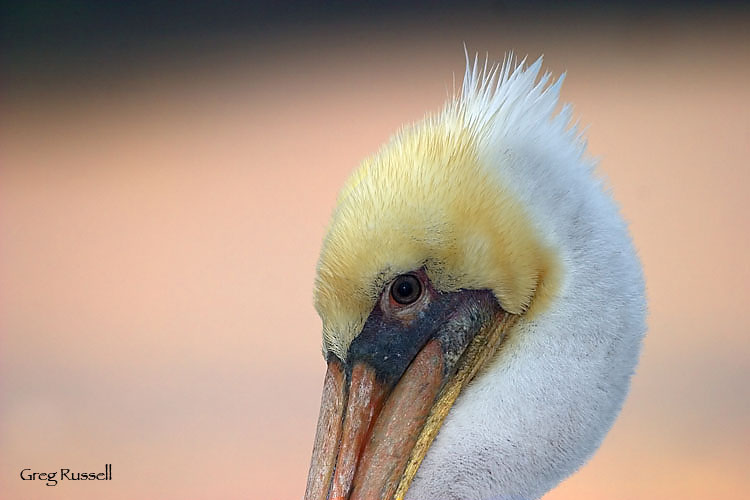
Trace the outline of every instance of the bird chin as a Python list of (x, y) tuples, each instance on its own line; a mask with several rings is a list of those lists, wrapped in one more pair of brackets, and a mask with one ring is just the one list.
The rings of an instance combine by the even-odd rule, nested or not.
[(344, 362), (330, 354), (324, 383), (322, 399), (305, 500), (400, 499), (404, 497), (423, 459), (460, 392), (496, 351), (516, 317), (503, 311), (490, 291), (462, 290), (448, 294), (440, 294), (436, 301), (449, 301), (451, 315), (443, 317), (439, 327), (430, 334), (405, 368), (395, 379), (383, 374), (383, 369), (369, 359), (349, 359)]

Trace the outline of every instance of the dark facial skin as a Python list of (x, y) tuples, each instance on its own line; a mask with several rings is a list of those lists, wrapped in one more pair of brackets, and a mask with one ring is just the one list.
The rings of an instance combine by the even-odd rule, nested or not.
[(361, 361), (374, 368), (379, 380), (390, 388), (396, 383), (419, 351), (433, 338), (439, 341), (445, 357), (444, 375), (450, 375), (455, 369), (459, 357), (474, 335), (483, 325), (503, 311), (491, 290), (462, 290), (446, 293), (435, 290), (422, 268), (409, 274), (417, 278), (421, 286), (421, 295), (413, 304), (402, 305), (397, 302), (387, 286), (378, 302), (369, 316), (361, 332), (350, 344), (346, 365), (350, 367)]

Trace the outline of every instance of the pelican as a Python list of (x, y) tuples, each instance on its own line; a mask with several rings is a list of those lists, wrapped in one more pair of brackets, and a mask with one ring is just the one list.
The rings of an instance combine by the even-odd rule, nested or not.
[(571, 121), (571, 106), (557, 107), (563, 78), (540, 73), (542, 58), (529, 65), (508, 55), (501, 65), (467, 59), (464, 83), (441, 112), (403, 129), (355, 170), (340, 192), (320, 253), (313, 298), (322, 323), (322, 350), (327, 366), (305, 500), (526, 500), (540, 497), (583, 464), (598, 447), (620, 410), (637, 362), (646, 322), (643, 274), (626, 225), (586, 152), (583, 135)]

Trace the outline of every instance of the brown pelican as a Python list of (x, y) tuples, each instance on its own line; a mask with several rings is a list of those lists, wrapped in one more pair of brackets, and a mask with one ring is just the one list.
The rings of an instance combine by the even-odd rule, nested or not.
[(314, 298), (323, 326), (323, 353), (328, 365), (305, 499), (487, 500), (538, 498), (581, 465), (599, 445), (622, 406), (637, 359), (645, 326), (645, 300), (641, 267), (617, 207), (593, 172), (593, 161), (585, 156), (585, 143), (565, 105), (556, 113), (563, 76), (551, 83), (549, 72), (538, 78), (541, 58), (528, 67), (508, 57), (500, 66), (468, 61), (463, 86), (440, 113), (402, 130), (355, 171), (340, 193), (319, 259)]

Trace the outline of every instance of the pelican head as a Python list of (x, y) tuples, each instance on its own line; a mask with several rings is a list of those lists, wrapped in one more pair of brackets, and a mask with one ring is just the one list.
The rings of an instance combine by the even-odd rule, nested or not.
[(344, 499), (485, 500), (538, 498), (581, 465), (596, 450), (622, 405), (637, 360), (645, 323), (644, 287), (640, 265), (618, 209), (593, 172), (593, 162), (585, 156), (585, 144), (566, 105), (556, 112), (562, 77), (552, 83), (548, 73), (538, 78), (541, 59), (527, 67), (508, 58), (500, 65), (468, 63), (462, 90), (438, 113), (402, 130), (355, 171), (341, 191), (320, 255), (313, 298), (323, 324), (323, 354), (328, 365), (306, 494), (306, 500)]

